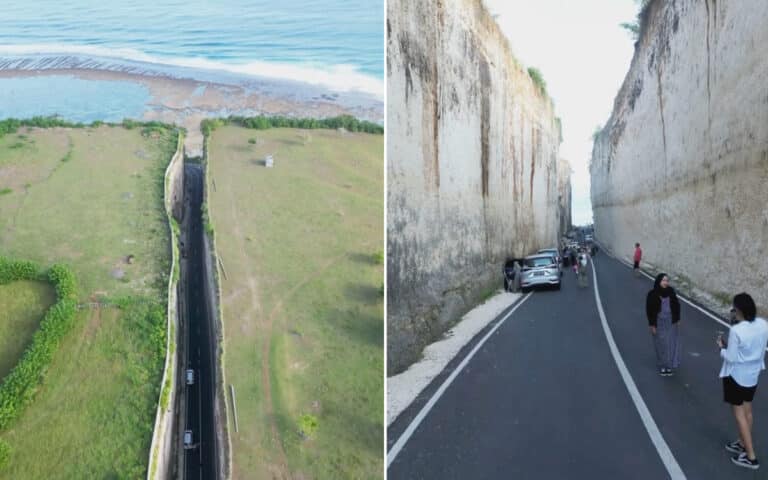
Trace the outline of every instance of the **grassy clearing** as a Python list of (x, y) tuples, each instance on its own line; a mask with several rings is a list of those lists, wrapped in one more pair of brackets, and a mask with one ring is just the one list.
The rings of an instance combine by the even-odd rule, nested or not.
[[(275, 129), (258, 132), (228, 125), (215, 130), (210, 141), (210, 173), (217, 190), (211, 190), (208, 206), (216, 236), (217, 250), (227, 274), (221, 277), (225, 338), (226, 381), (235, 385), (240, 433), (230, 430), (233, 444), (233, 479), (264, 478), (288, 472), (295, 477), (326, 478), (381, 478), (383, 474), (383, 301), (379, 292), (383, 279), (383, 136), (320, 130)], [(266, 154), (274, 154), (275, 168), (265, 168), (261, 162)]]
[[(143, 135), (141, 130), (104, 127), (92, 128), (23, 129), (0, 138), (0, 177), (12, 193), (0, 197), (0, 251), (9, 256), (32, 260), (41, 265), (63, 262), (70, 265), (80, 284), (81, 303), (122, 299), (121, 308), (109, 307), (80, 310), (72, 331), (64, 339), (33, 402), (7, 431), (0, 432), (0, 440), (8, 442), (13, 452), (0, 478), (141, 478), (145, 473), (160, 382), (164, 338), (158, 338), (158, 330), (165, 330), (165, 290), (170, 262), (169, 235), (162, 199), (164, 170), (176, 146), (172, 133)], [(0, 298), (0, 310), (7, 308)]]
[(56, 300), (55, 291), (48, 283), (35, 281), (20, 281), (5, 285), (0, 285), (0, 340), (0, 379), (6, 376), (16, 364), (24, 350), (30, 343), (34, 334), (47, 310)]

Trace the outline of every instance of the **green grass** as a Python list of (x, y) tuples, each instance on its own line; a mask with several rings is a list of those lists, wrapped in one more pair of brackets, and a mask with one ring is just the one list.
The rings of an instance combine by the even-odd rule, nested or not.
[[(122, 308), (85, 309), (78, 312), (73, 330), (64, 337), (34, 400), (8, 430), (0, 432), (0, 440), (9, 443), (12, 453), (0, 478), (140, 478), (146, 474), (156, 404), (160, 391), (164, 342), (165, 304), (170, 255), (168, 226), (163, 206), (163, 174), (175, 147), (175, 136), (169, 132), (159, 137), (143, 137), (140, 129), (104, 128), (29, 130), (26, 148), (14, 149), (11, 135), (0, 138), (0, 173), (18, 193), (0, 197), (0, 251), (11, 257), (29, 259), (43, 266), (61, 262), (70, 265), (80, 284), (81, 303), (132, 296), (136, 299), (122, 302)], [(136, 257), (131, 265), (124, 261), (129, 253)], [(123, 279), (115, 278), (116, 270), (122, 270)], [(0, 312), (9, 301), (0, 299)]]
[(31, 341), (34, 334), (47, 310), (56, 300), (55, 292), (51, 285), (45, 282), (25, 281), (18, 281), (5, 285), (0, 285), (0, 340), (0, 378), (4, 378), (16, 364), (24, 351)]
[[(383, 136), (316, 129), (307, 142), (298, 130), (278, 129), (261, 131), (258, 145), (245, 147), (250, 130), (226, 125), (215, 130), (210, 141), (210, 171), (217, 188), (211, 191), (208, 208), (216, 233), (216, 246), (228, 278), (221, 277), (225, 337), (226, 382), (235, 384), (240, 432), (231, 427), (235, 478), (265, 478), (280, 469), (314, 478), (383, 478), (383, 301), (379, 291), (384, 277), (378, 253), (383, 251)], [(268, 153), (275, 156), (275, 168), (267, 169), (258, 162)], [(275, 424), (280, 438), (275, 444), (270, 433)], [(284, 450), (288, 468), (281, 463)], [(266, 382), (262, 368), (266, 359)]]

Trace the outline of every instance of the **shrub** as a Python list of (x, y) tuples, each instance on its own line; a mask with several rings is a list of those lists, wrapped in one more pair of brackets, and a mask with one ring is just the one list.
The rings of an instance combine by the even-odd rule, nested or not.
[(11, 188), (7, 187), (6, 188), (0, 189), (0, 195), (4, 195), (12, 193), (13, 190)]
[(376, 252), (375, 252), (372, 257), (375, 264), (380, 265), (384, 264), (384, 252), (380, 250)]
[[(48, 273), (48, 279), (53, 283), (57, 293), (57, 302), (46, 313), (37, 332), (33, 336), (31, 343), (24, 352), (20, 361), (4, 379), (0, 387), (0, 429), (6, 428), (32, 400), (37, 388), (47, 369), (62, 337), (70, 330), (77, 308), (75, 277), (67, 267), (58, 264), (51, 267)], [(11, 281), (29, 279), (39, 279), (41, 275), (38, 267), (31, 262), (11, 260), (0, 258), (0, 283), (7, 283)]]
[(2, 470), (7, 464), (10, 458), (11, 449), (9, 444), (2, 440), (0, 440), (0, 470)]
[(257, 139), (255, 138), (249, 138), (248, 143), (252, 145), (255, 145), (257, 143)]
[(231, 116), (226, 119), (205, 119), (202, 124), (203, 133), (207, 136), (220, 125), (231, 124), (241, 126), (245, 128), (261, 130), (273, 128), (323, 129), (343, 129), (354, 132), (363, 132), (375, 134), (384, 134), (384, 126), (371, 122), (358, 119), (350, 115), (342, 115), (334, 117), (320, 119), (306, 118), (298, 118), (282, 116), (259, 116), (253, 117)]
[(319, 426), (319, 422), (315, 416), (308, 414), (303, 414), (299, 420), (299, 430), (302, 435), (306, 437), (312, 436), (316, 431)]
[(541, 72), (537, 68), (529, 67), (527, 71), (530, 77), (543, 95), (547, 95), (546, 83)]

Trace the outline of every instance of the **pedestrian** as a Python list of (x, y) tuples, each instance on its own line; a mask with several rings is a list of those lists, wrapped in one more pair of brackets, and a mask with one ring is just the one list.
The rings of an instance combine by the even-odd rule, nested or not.
[(513, 269), (514, 275), (512, 283), (512, 291), (515, 293), (519, 292), (520, 288), (521, 277), (521, 267), (519, 261), (515, 260), (513, 265)]
[(669, 278), (667, 274), (661, 273), (656, 277), (653, 289), (647, 293), (646, 308), (647, 318), (654, 343), (658, 368), (660, 376), (673, 376), (673, 370), (679, 367), (681, 348), (679, 338), (680, 304), (675, 291), (669, 284)]
[(587, 253), (582, 251), (579, 256), (578, 261), (578, 283), (580, 287), (588, 287), (587, 268), (588, 262), (587, 260)]
[(635, 249), (633, 257), (634, 264), (633, 267), (633, 272), (637, 278), (640, 273), (640, 263), (642, 259), (642, 250), (640, 247), (640, 243), (635, 243)]
[(731, 327), (726, 344), (721, 336), (716, 340), (723, 362), (719, 376), (723, 381), (724, 402), (731, 404), (738, 430), (739, 438), (725, 446), (726, 450), (736, 454), (731, 460), (736, 465), (755, 470), (759, 468), (759, 462), (755, 454), (752, 436), (753, 417), (752, 410), (752, 402), (757, 387), (759, 374), (765, 368), (764, 360), (768, 338), (768, 322), (756, 316), (756, 305), (751, 296), (745, 293), (734, 295), (731, 313)]

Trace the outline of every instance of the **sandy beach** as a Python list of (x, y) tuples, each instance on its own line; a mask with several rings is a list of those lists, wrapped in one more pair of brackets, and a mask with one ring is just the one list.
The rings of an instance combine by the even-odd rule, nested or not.
[(233, 115), (253, 116), (258, 115), (281, 115), (303, 117), (324, 117), (347, 114), (375, 122), (383, 122), (383, 102), (363, 94), (341, 92), (337, 93), (297, 82), (262, 81), (258, 79), (243, 78), (228, 83), (175, 77), (158, 73), (145, 74), (120, 71), (79, 68), (33, 70), (21, 69), (0, 70), (0, 78), (22, 78), (66, 75), (85, 80), (135, 82), (147, 87), (151, 96), (145, 107), (142, 120), (157, 120), (185, 127), (188, 132), (185, 143), (188, 157), (202, 155), (202, 134), (199, 127), (203, 118), (222, 117)]

